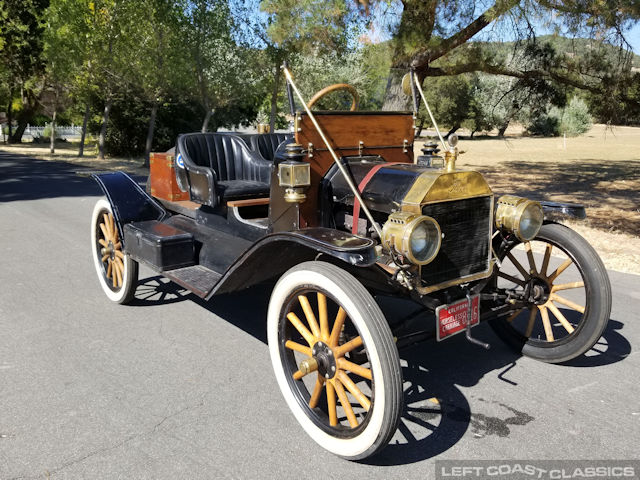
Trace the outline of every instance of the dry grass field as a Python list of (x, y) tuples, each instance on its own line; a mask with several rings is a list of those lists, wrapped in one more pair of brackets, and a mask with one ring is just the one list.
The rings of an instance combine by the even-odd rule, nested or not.
[[(607, 128), (596, 124), (588, 134), (575, 138), (540, 138), (520, 137), (518, 130), (504, 138), (488, 137), (460, 141), (460, 149), (466, 151), (457, 163), (460, 167), (479, 171), (485, 175), (496, 194), (511, 193), (536, 199), (581, 203), (587, 207), (587, 221), (571, 222), (571, 226), (588, 239), (604, 259), (608, 268), (640, 274), (640, 128), (624, 127)], [(47, 144), (0, 145), (0, 149), (44, 159), (61, 160), (88, 166), (96, 170), (113, 169), (124, 170), (143, 175), (149, 172), (141, 167), (142, 159), (113, 158), (100, 162), (93, 156), (77, 159), (77, 145), (65, 143), (57, 146), (55, 156), (49, 155)], [(416, 146), (416, 154), (422, 145), (419, 141)], [(86, 148), (88, 155), (96, 149)]]

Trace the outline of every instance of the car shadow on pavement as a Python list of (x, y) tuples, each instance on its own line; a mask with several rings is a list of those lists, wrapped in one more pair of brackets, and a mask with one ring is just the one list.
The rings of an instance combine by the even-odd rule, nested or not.
[(193, 299), (197, 298), (194, 294), (163, 276), (159, 275), (139, 280), (133, 300), (129, 305), (134, 306), (139, 306), (162, 305), (180, 302), (189, 299)]
[[(487, 323), (474, 328), (474, 336), (491, 344), (491, 350), (486, 350), (468, 343), (462, 334), (436, 345), (435, 341), (428, 341), (400, 352), (401, 359), (407, 363), (403, 367), (405, 406), (398, 431), (389, 446), (376, 456), (365, 461), (369, 464), (390, 466), (413, 463), (428, 459), (445, 452), (456, 444), (469, 431), (476, 439), (491, 435), (508, 438), (513, 429), (527, 424), (535, 419), (519, 405), (515, 408), (507, 404), (481, 398), (474, 398), (475, 403), (495, 403), (490, 410), (501, 414), (492, 416), (471, 409), (467, 398), (459, 387), (467, 388), (475, 385), (486, 375), (494, 375), (506, 384), (517, 387), (517, 383), (509, 379), (509, 371), (515, 367), (521, 355), (511, 350), (493, 333)], [(587, 354), (565, 363), (566, 367), (599, 367), (624, 360), (631, 351), (631, 345), (621, 332), (624, 324), (615, 320), (610, 320), (602, 338)]]
[(595, 367), (607, 365), (619, 362), (627, 358), (632, 350), (631, 344), (621, 332), (624, 326), (622, 322), (616, 320), (610, 319), (603, 335), (590, 351), (585, 354), (570, 361), (563, 363), (563, 365), (574, 367)]
[[(474, 397), (474, 403), (481, 402), (492, 403), (490, 410), (500, 415), (492, 416), (471, 410), (469, 401), (461, 389), (475, 386), (487, 375), (493, 375), (513, 388), (519, 385), (508, 377), (510, 370), (515, 367), (521, 355), (511, 350), (495, 335), (487, 323), (474, 328), (474, 337), (491, 344), (490, 351), (471, 344), (461, 334), (437, 344), (434, 339), (400, 350), (404, 384), (404, 409), (398, 430), (389, 445), (377, 455), (362, 461), (367, 464), (386, 466), (415, 463), (440, 455), (456, 445), (469, 431), (476, 438), (492, 435), (508, 437), (513, 429), (525, 425), (535, 419), (530, 414), (512, 406), (492, 400)], [(266, 344), (266, 309), (274, 282), (267, 282), (242, 291), (213, 297), (208, 303), (160, 276), (144, 279), (136, 292), (136, 306), (151, 305), (190, 300)], [(584, 356), (566, 363), (567, 367), (597, 367), (624, 360), (631, 350), (630, 344), (622, 334), (623, 323), (611, 319), (602, 338), (595, 347)], [(384, 312), (390, 315), (404, 315), (416, 306), (407, 301), (405, 313), (394, 303), (394, 313)]]

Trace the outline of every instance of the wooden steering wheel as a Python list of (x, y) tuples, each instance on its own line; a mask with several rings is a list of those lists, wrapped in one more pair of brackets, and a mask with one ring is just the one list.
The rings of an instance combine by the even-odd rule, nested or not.
[(322, 98), (328, 94), (334, 91), (340, 90), (344, 90), (348, 91), (351, 95), (353, 99), (350, 111), (354, 111), (357, 110), (359, 101), (359, 96), (356, 89), (352, 85), (343, 83), (341, 84), (334, 84), (324, 88), (316, 93), (311, 99), (306, 106), (310, 109)]

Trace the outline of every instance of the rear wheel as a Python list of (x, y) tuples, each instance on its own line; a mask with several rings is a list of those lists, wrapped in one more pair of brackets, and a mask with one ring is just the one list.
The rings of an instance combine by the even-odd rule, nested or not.
[[(497, 273), (494, 285), (511, 293), (516, 306), (508, 315), (491, 321), (491, 325), (498, 335), (522, 354), (545, 362), (556, 363), (569, 360), (585, 353), (598, 341), (607, 325), (611, 308), (611, 287), (605, 267), (596, 252), (579, 234), (560, 224), (544, 224), (534, 241), (522, 243), (505, 243), (498, 254), (503, 264)], [(517, 246), (522, 244), (520, 260), (516, 251)], [(536, 261), (535, 252), (543, 256)]]
[(398, 353), (389, 327), (380, 309), (366, 289), (352, 276), (336, 266), (321, 262), (306, 262), (295, 267), (284, 274), (275, 287), (270, 300), (268, 315), (268, 342), (272, 361), (278, 383), (290, 409), (305, 431), (322, 447), (335, 454), (351, 460), (362, 459), (372, 455), (384, 447), (395, 433), (402, 410), (402, 378)]
[(138, 276), (138, 263), (123, 251), (121, 238), (110, 203), (105, 199), (99, 199), (94, 208), (91, 223), (91, 239), (92, 253), (96, 270), (101, 287), (109, 299), (115, 302), (123, 304), (129, 303), (134, 297)]

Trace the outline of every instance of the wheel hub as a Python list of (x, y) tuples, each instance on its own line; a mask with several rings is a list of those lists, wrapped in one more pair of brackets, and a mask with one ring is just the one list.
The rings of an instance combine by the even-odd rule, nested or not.
[(109, 241), (107, 247), (100, 250), (100, 253), (103, 257), (105, 255), (109, 255), (109, 258), (112, 262), (115, 258), (115, 249), (112, 241)]
[(326, 379), (330, 379), (334, 377), (337, 370), (335, 357), (330, 347), (322, 342), (317, 342), (313, 347), (312, 352), (313, 358), (317, 361), (318, 367), (318, 373)]
[(531, 278), (526, 287), (525, 296), (528, 302), (532, 304), (539, 305), (543, 305), (548, 301), (551, 290), (549, 283), (545, 279), (538, 277), (531, 277)]

